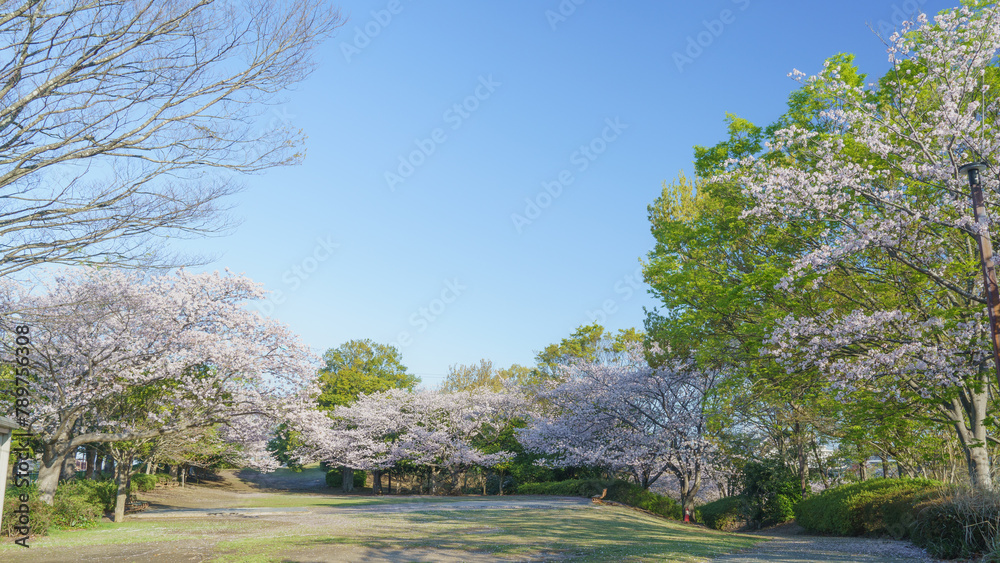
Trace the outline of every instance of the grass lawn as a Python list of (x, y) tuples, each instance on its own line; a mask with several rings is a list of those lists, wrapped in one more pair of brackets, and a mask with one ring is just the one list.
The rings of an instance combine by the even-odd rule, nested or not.
[[(659, 518), (622, 507), (594, 506), (581, 500), (531, 496), (480, 497), (476, 496), (450, 497), (339, 495), (314, 482), (322, 473), (312, 467), (303, 473), (281, 472), (262, 477), (258, 484), (254, 475), (226, 475), (223, 482), (157, 491), (148, 495), (160, 508), (303, 508), (303, 511), (250, 513), (237, 516), (202, 516), (179, 518), (146, 518), (157, 514), (155, 510), (120, 524), (104, 523), (89, 529), (51, 532), (51, 536), (32, 538), (30, 552), (32, 562), (54, 563), (73, 560), (140, 561), (155, 553), (161, 560), (269, 563), (303, 561), (341, 561), (396, 562), (433, 561), (446, 563), (487, 562), (531, 558), (587, 562), (620, 561), (699, 561), (751, 547), (763, 538), (713, 531)], [(0, 560), (24, 558), (24, 550), (7, 539), (0, 541)]]
[[(434, 510), (435, 506), (450, 499), (429, 503), (426, 510), (399, 512), (330, 511), (257, 518), (223, 518), (213, 517), (167, 520), (136, 520), (119, 525), (105, 524), (86, 530), (54, 532), (51, 536), (32, 539), (32, 556), (60, 559), (63, 554), (117, 554), (112, 548), (130, 548), (167, 553), (194, 545), (204, 545), (209, 560), (219, 562), (273, 562), (303, 560), (338, 560), (347, 548), (380, 552), (415, 553), (425, 549), (438, 553), (474, 555), (491, 559), (555, 555), (568, 561), (701, 561), (709, 557), (748, 548), (761, 538), (711, 531), (645, 515), (629, 509), (615, 507), (533, 510)], [(5, 541), (0, 548), (0, 558), (18, 554), (21, 548)]]

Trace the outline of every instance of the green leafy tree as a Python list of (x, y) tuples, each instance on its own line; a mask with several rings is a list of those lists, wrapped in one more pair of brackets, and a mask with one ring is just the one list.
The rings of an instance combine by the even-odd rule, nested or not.
[(354, 402), (360, 394), (369, 394), (396, 388), (411, 390), (420, 382), (419, 377), (408, 373), (402, 362), (401, 354), (395, 346), (376, 343), (368, 339), (348, 341), (336, 348), (327, 350), (323, 357), (325, 364), (319, 371), (318, 376), (321, 392), (317, 399), (320, 408), (328, 410), (340, 405), (348, 405)]
[[(412, 390), (420, 381), (419, 377), (408, 373), (402, 362), (401, 354), (395, 346), (376, 343), (369, 339), (349, 340), (336, 348), (328, 349), (323, 356), (325, 364), (319, 371), (318, 376), (320, 391), (317, 402), (321, 409), (332, 410), (336, 407), (350, 405), (362, 394), (369, 394), (396, 388), (401, 389)], [(354, 489), (354, 470), (347, 467), (342, 467), (342, 482), (345, 493)]]

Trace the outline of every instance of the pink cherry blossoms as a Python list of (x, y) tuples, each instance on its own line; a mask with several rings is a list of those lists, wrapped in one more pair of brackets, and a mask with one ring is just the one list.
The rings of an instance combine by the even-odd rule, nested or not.
[(566, 367), (564, 381), (541, 392), (538, 397), (547, 407), (544, 415), (535, 416), (532, 425), (519, 433), (519, 438), (527, 450), (552, 456), (548, 463), (557, 466), (596, 466), (630, 473), (642, 487), (650, 487), (665, 471), (674, 474), (681, 486), (681, 499), (685, 508), (692, 508), (703, 475), (711, 464), (714, 448), (707, 436), (708, 410), (705, 403), (709, 391), (719, 376), (715, 371), (698, 369), (691, 361), (669, 360), (656, 369), (647, 364), (640, 347), (634, 346), (621, 354), (605, 353), (603, 360), (592, 362), (575, 362)]
[[(266, 468), (276, 465), (262, 448), (288, 394), (306, 384), (315, 374), (314, 357), (287, 328), (243, 307), (244, 302), (264, 295), (259, 286), (243, 276), (179, 273), (165, 275), (90, 269), (60, 274), (42, 288), (29, 288), (4, 279), (0, 287), (3, 327), (9, 334), (17, 324), (31, 327), (31, 429), (44, 443), (43, 466), (38, 479), (43, 492), (54, 488), (60, 462), (87, 443), (142, 439), (218, 424), (224, 436), (244, 443), (247, 463)], [(136, 390), (145, 390), (143, 418), (121, 418), (121, 406), (136, 401)]]
[(501, 433), (512, 420), (525, 415), (527, 407), (525, 399), (518, 393), (481, 390), (447, 393), (428, 391), (412, 392), (395, 389), (361, 396), (350, 406), (338, 406), (330, 414), (310, 409), (298, 412), (296, 425), (302, 432), (302, 439), (307, 445), (297, 453), (304, 460), (322, 460), (337, 465), (366, 470), (385, 470), (404, 461), (451, 473), (472, 467), (492, 467), (511, 458), (512, 452), (496, 448)]

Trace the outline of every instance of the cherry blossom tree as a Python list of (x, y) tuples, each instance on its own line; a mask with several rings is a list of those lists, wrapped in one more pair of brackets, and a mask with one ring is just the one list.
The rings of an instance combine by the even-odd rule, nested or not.
[(934, 406), (942, 421), (953, 426), (965, 449), (971, 481), (979, 488), (991, 488), (986, 426), (992, 365), (975, 236), (988, 233), (989, 224), (978, 224), (970, 215), (967, 178), (958, 169), (967, 162), (990, 162), (990, 170), (982, 175), (988, 208), (1000, 205), (996, 166), (1000, 159), (997, 87), (1000, 83), (997, 59), (1000, 48), (1000, 11), (993, 5), (977, 8), (959, 7), (936, 16), (932, 22), (922, 15), (888, 39), (888, 57), (893, 69), (876, 83), (865, 84), (843, 59), (833, 58), (818, 75), (808, 78), (797, 70), (793, 74), (811, 92), (821, 92), (827, 103), (811, 125), (793, 124), (778, 130), (763, 156), (740, 158), (721, 179), (739, 183), (753, 202), (746, 215), (782, 224), (793, 221), (818, 227), (779, 285), (792, 291), (804, 278), (814, 287), (837, 291), (850, 306), (813, 316), (787, 316), (772, 334), (771, 352), (791, 370), (816, 369), (832, 376), (840, 390), (859, 389), (923, 399)]
[(688, 360), (667, 359), (657, 368), (649, 367), (640, 346), (633, 344), (620, 353), (602, 352), (597, 360), (572, 362), (564, 368), (563, 381), (539, 393), (537, 398), (548, 407), (548, 414), (536, 416), (529, 427), (520, 432), (519, 438), (527, 450), (553, 456), (549, 463), (555, 466), (598, 466), (614, 471), (626, 471), (644, 488), (648, 488), (667, 471), (678, 479), (682, 506), (693, 511), (695, 496), (711, 463), (714, 447), (707, 437), (708, 416), (706, 398), (719, 376), (718, 371), (700, 369)]
[(362, 395), (352, 404), (338, 407), (328, 414), (315, 410), (303, 410), (295, 417), (306, 445), (297, 453), (302, 459), (327, 461), (332, 464), (378, 472), (391, 468), (403, 461), (431, 468), (432, 474), (432, 492), (436, 493), (440, 474), (446, 472), (453, 487), (457, 481), (458, 473), (471, 467), (492, 467), (511, 458), (512, 452), (501, 450), (487, 453), (484, 447), (496, 441), (508, 421), (525, 413), (526, 401), (517, 393), (486, 391), (445, 393), (433, 391), (410, 392), (402, 389), (392, 389), (386, 391)]
[[(61, 273), (41, 288), (27, 287), (5, 279), (0, 287), (0, 326), (10, 335), (18, 325), (29, 326), (31, 346), (28, 374), (30, 397), (30, 429), (43, 445), (38, 481), (44, 501), (51, 502), (62, 462), (84, 444), (143, 440), (219, 425), (222, 436), (246, 444), (247, 462), (264, 468), (275, 463), (264, 448), (276, 418), (288, 408), (284, 397), (307, 384), (315, 372), (314, 357), (285, 326), (242, 307), (245, 302), (264, 296), (261, 287), (245, 277), (215, 273), (192, 274), (182, 270), (170, 275), (88, 269)], [(12, 355), (13, 338), (4, 338), (5, 351)]]

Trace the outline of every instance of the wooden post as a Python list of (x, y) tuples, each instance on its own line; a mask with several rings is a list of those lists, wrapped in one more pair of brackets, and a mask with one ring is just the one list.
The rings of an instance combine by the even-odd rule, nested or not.
[[(6, 417), (0, 416), (0, 509), (4, 506), (4, 499), (7, 482), (8, 464), (13, 435), (13, 430), (21, 428), (19, 424), (12, 419)], [(2, 509), (0, 511), (0, 526), (2, 526)]]

